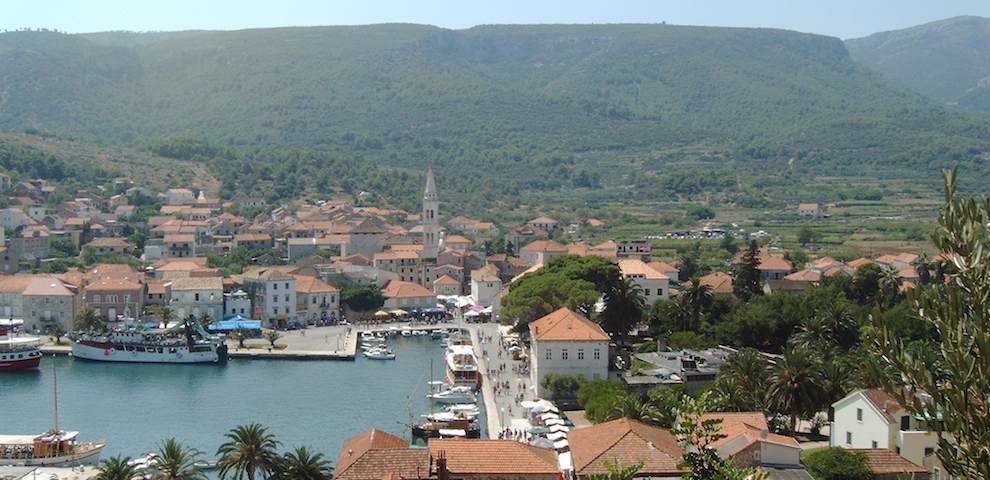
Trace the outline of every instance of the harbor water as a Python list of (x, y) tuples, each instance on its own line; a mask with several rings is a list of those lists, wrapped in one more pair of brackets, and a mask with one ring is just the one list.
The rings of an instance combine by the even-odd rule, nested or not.
[(443, 349), (438, 342), (427, 337), (398, 337), (388, 340), (397, 360), (369, 360), (359, 355), (355, 361), (230, 360), (227, 365), (153, 365), (100, 363), (75, 360), (70, 357), (45, 358), (39, 370), (0, 375), (0, 434), (28, 434), (46, 432), (52, 425), (53, 361), (57, 369), (61, 429), (79, 431), (82, 439), (107, 441), (102, 459), (119, 454), (136, 457), (155, 450), (164, 438), (173, 437), (204, 452), (211, 460), (225, 433), (237, 425), (255, 422), (268, 426), (282, 444), (283, 451), (302, 445), (323, 453), (333, 461), (343, 440), (374, 427), (409, 439), (409, 426), (432, 408), (426, 396), (432, 359), (434, 379), (443, 379)]

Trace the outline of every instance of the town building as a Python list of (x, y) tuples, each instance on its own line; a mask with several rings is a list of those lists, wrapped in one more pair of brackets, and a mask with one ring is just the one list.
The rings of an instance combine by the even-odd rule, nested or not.
[(545, 265), (553, 258), (568, 254), (568, 248), (552, 240), (536, 240), (522, 247), (519, 255), (525, 265), (529, 266), (538, 265)]
[(251, 302), (250, 296), (244, 291), (238, 288), (238, 290), (224, 294), (224, 318), (226, 318), (239, 315), (243, 317), (250, 318), (252, 313)]
[(112, 275), (97, 279), (86, 284), (84, 291), (86, 306), (94, 311), (98, 317), (101, 317), (110, 322), (137, 318), (144, 313), (145, 287), (135, 272), (133, 275), (121, 276)]
[(123, 238), (109, 237), (98, 237), (86, 244), (83, 248), (90, 248), (96, 256), (100, 256), (108, 254), (130, 255), (136, 246)]
[(790, 470), (799, 472), (803, 471), (800, 455), (802, 450), (800, 445), (795, 438), (771, 432), (764, 412), (721, 412), (704, 414), (701, 421), (718, 420), (718, 434), (722, 437), (709, 445), (723, 458), (728, 459), (737, 467), (752, 468), (768, 466), (778, 468), (785, 467)]
[(437, 303), (436, 294), (428, 289), (417, 283), (407, 282), (399, 280), (391, 280), (382, 290), (382, 294), (386, 298), (384, 306), (389, 309), (426, 308), (435, 308)]
[(423, 270), (420, 260), (420, 255), (418, 252), (409, 250), (391, 250), (377, 253), (373, 256), (373, 265), (376, 269), (387, 272), (394, 273), (400, 281), (422, 283), (423, 275)]
[(498, 269), (494, 265), (490, 264), (478, 269), (471, 271), (471, 297), (476, 305), (487, 306), (492, 305), (496, 297), (502, 288), (502, 283), (498, 273)]
[(800, 203), (798, 206), (798, 212), (799, 216), (808, 218), (817, 219), (822, 218), (824, 210), (821, 204), (817, 203)]
[(186, 233), (180, 234), (166, 234), (163, 240), (165, 247), (165, 256), (170, 257), (193, 257), (197, 256), (196, 249), (196, 234)]
[(598, 324), (567, 308), (561, 308), (529, 324), (531, 339), (531, 382), (537, 389), (536, 396), (543, 397), (547, 395), (541, 384), (542, 379), (549, 373), (560, 373), (580, 375), (590, 380), (608, 378), (609, 337)]
[(433, 282), (433, 290), (436, 295), (451, 296), (458, 296), (462, 294), (462, 285), (460, 281), (448, 275), (444, 275)]
[(545, 216), (541, 216), (528, 221), (527, 225), (533, 228), (538, 229), (551, 234), (556, 230), (559, 225), (558, 221), (552, 218)]
[(631, 258), (627, 259), (620, 259), (618, 262), (622, 277), (632, 281), (638, 285), (641, 289), (645, 300), (650, 304), (669, 297), (669, 285), (670, 279), (664, 274), (656, 270), (648, 264), (637, 258)]
[(185, 319), (190, 316), (197, 318), (205, 314), (214, 320), (220, 319), (224, 312), (223, 282), (222, 277), (180, 277), (172, 280), (170, 306), (175, 313), (177, 319)]
[(5, 319), (13, 318), (23, 320), (25, 329), (32, 332), (45, 332), (57, 325), (66, 331), (71, 331), (74, 319), (79, 309), (76, 292), (53, 275), (16, 275), (0, 278), (0, 311)]
[(685, 472), (678, 467), (683, 457), (683, 448), (679, 445), (675, 436), (668, 430), (626, 418), (615, 420), (573, 430), (567, 435), (573, 464), (573, 471), (578, 479), (586, 479), (593, 475), (605, 475), (609, 473), (606, 463), (618, 461), (624, 466), (641, 464), (636, 478), (680, 479)]
[(264, 268), (243, 274), (244, 289), (253, 297), (253, 318), (268, 320), (270, 325), (276, 325), (297, 321), (297, 301), (296, 278), (275, 268)]
[(302, 275), (293, 275), (296, 281), (297, 303), (297, 319), (310, 325), (322, 322), (336, 321), (339, 317), (339, 292), (337, 288), (314, 277)]

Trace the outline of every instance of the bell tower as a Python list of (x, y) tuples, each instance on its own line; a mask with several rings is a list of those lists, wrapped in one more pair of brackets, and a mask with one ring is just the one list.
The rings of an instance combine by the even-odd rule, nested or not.
[(422, 257), (427, 258), (436, 258), (439, 252), (440, 232), (439, 217), (439, 201), (434, 174), (430, 166), (427, 172), (426, 184), (423, 198), (422, 213), (423, 237), (423, 250)]

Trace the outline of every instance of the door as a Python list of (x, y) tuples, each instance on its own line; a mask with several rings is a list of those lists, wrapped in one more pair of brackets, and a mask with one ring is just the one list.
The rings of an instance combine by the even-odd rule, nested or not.
[(901, 431), (905, 431), (910, 430), (910, 416), (906, 415), (905, 415), (900, 418), (900, 429)]
[(108, 321), (112, 321), (111, 322), (116, 320), (116, 309), (114, 308), (108, 308), (107, 313), (107, 317)]

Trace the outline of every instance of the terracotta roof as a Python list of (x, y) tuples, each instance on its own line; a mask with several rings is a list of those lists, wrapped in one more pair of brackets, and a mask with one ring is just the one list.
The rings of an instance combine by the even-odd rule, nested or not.
[(785, 280), (807, 282), (817, 282), (821, 280), (822, 275), (818, 272), (809, 269), (805, 269), (797, 272), (792, 273), (784, 277)]
[(866, 465), (874, 475), (918, 474), (928, 474), (927, 469), (910, 461), (890, 449), (851, 449), (849, 450), (863, 454)]
[(713, 293), (733, 293), (733, 277), (727, 273), (721, 272), (715, 272), (708, 275), (706, 275), (700, 278), (700, 283), (703, 285), (707, 285), (711, 287)]
[(886, 419), (888, 423), (895, 423), (893, 413), (904, 409), (895, 397), (883, 390), (872, 388), (870, 389), (864, 389), (860, 391), (866, 399), (876, 407)]
[(445, 454), (447, 461), (447, 468), (450, 473), (455, 475), (512, 475), (559, 474), (556, 452), (551, 449), (537, 447), (510, 440), (433, 439), (429, 443), (429, 452), (434, 457), (438, 457), (441, 452)]
[(86, 281), (92, 281), (105, 278), (139, 278), (138, 273), (134, 268), (127, 264), (112, 264), (100, 263), (92, 266), (86, 270), (85, 277)]
[(444, 244), (451, 244), (453, 243), (458, 244), (463, 244), (461, 243), (471, 244), (472, 241), (463, 236), (459, 235), (451, 235), (444, 238)]
[[(373, 429), (348, 439), (341, 446), (335, 468), (335, 478), (341, 478), (354, 463), (370, 450), (385, 449), (405, 449), (409, 446), (409, 442), (399, 437), (377, 429)], [(381, 475), (375, 478), (381, 479)], [(364, 478), (362, 477), (349, 477), (353, 478)]]
[(665, 274), (672, 273), (679, 273), (679, 269), (676, 267), (668, 263), (660, 261), (652, 261), (648, 263), (649, 266), (658, 271)]
[(22, 293), (25, 288), (33, 281), (33, 276), (29, 275), (15, 275), (13, 276), (6, 276), (0, 277), (0, 293), (12, 293), (17, 294)]
[(498, 275), (499, 271), (498, 268), (492, 264), (488, 264), (471, 272), (471, 278), (473, 281), (490, 282), (496, 282), (501, 280)]
[(326, 293), (337, 292), (338, 289), (314, 277), (303, 275), (292, 275), (296, 280), (296, 289), (298, 293)]
[(799, 210), (816, 210), (820, 208), (820, 205), (817, 203), (802, 203), (798, 205)]
[(146, 282), (148, 290), (147, 292), (149, 295), (154, 294), (159, 294), (164, 295), (166, 291), (166, 287), (171, 283), (166, 281), (160, 280), (150, 280)]
[(760, 270), (775, 270), (790, 271), (793, 267), (792, 263), (786, 259), (785, 259), (783, 255), (772, 254), (761, 257), (761, 262), (758, 268)]
[(122, 238), (110, 237), (97, 237), (85, 245), (95, 247), (124, 248), (133, 248), (134, 244)]
[(863, 266), (874, 263), (873, 261), (864, 257), (863, 257), (850, 261), (847, 263), (851, 268), (857, 269)]
[(608, 341), (609, 337), (599, 325), (565, 307), (557, 310), (533, 322), (529, 326), (532, 338), (537, 341)]
[(160, 267), (156, 267), (156, 272), (185, 272), (197, 270), (203, 268), (203, 265), (196, 261), (184, 260), (177, 260), (173, 261), (170, 261), (161, 265)]
[(391, 280), (382, 290), (382, 294), (388, 298), (408, 298), (431, 297), (435, 297), (435, 293), (416, 283), (395, 280)]
[(540, 216), (529, 221), (528, 224), (555, 224), (559, 223), (556, 220), (546, 216)]
[(180, 277), (172, 280), (172, 291), (195, 290), (223, 290), (223, 281), (221, 277)]
[(443, 275), (435, 280), (433, 283), (435, 285), (460, 285), (460, 282), (453, 278), (448, 275)]
[(431, 478), (429, 473), (430, 461), (430, 451), (423, 448), (398, 448), (396, 449), (378, 449), (368, 451), (342, 471), (339, 466), (335, 469), (333, 479), (338, 480), (382, 480), (387, 478), (396, 480), (409, 479), (426, 479)]
[(682, 460), (683, 450), (677, 443), (676, 437), (665, 429), (649, 425), (633, 420), (623, 418), (592, 426), (576, 429), (568, 434), (575, 469), (579, 475), (598, 474), (607, 473), (603, 461), (619, 459), (625, 466), (641, 462), (640, 476), (656, 475), (674, 475), (682, 471), (676, 466)]
[(641, 276), (644, 278), (652, 280), (669, 280), (669, 277), (663, 273), (655, 269), (641, 260), (637, 259), (623, 259), (618, 262), (622, 275), (631, 276)]
[(142, 289), (143, 287), (141, 283), (134, 279), (128, 278), (105, 278), (93, 282), (87, 285), (85, 288), (87, 292), (102, 291), (133, 290)]
[(263, 233), (244, 233), (234, 235), (233, 239), (237, 242), (251, 242), (266, 241), (270, 241), (273, 239), (270, 235)]
[(732, 444), (733, 450), (725, 453), (729, 456), (732, 456), (753, 444), (762, 441), (793, 448), (800, 449), (798, 441), (792, 437), (770, 433), (765, 415), (761, 412), (727, 412), (723, 413), (708, 413), (703, 416), (701, 420), (721, 419), (722, 421), (719, 427), (719, 432), (723, 437), (711, 443), (711, 448), (720, 449), (725, 445)]
[(191, 234), (172, 234), (164, 236), (164, 243), (191, 243), (195, 242), (195, 235)]
[(536, 240), (522, 247), (521, 252), (567, 252), (567, 247), (559, 243), (552, 240)]
[(375, 261), (393, 260), (419, 259), (419, 252), (408, 250), (400, 250), (398, 251), (387, 251), (375, 253), (374, 258)]

